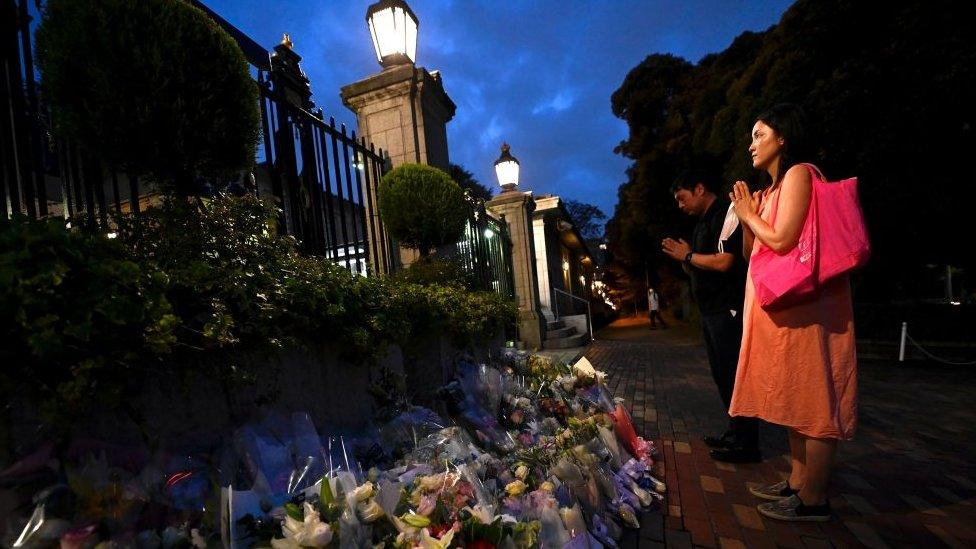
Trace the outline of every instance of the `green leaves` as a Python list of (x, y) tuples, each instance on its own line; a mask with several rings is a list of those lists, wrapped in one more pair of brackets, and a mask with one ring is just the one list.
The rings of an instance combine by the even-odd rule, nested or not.
[(304, 520), (304, 513), (302, 508), (300, 505), (290, 502), (284, 504), (284, 509), (287, 515), (293, 519), (300, 522)]
[(514, 546), (518, 548), (529, 548), (538, 546), (538, 536), (541, 530), (541, 522), (534, 521), (503, 522), (500, 516), (495, 518), (491, 524), (485, 524), (467, 510), (463, 510), (461, 514), (461, 527), (455, 539), (461, 546), (478, 545), (474, 542), (487, 542), (495, 546), (502, 546), (505, 539), (510, 537)]
[(48, 0), (36, 36), (37, 64), (42, 76), (45, 99), (51, 104), (58, 134), (69, 137), (108, 164), (141, 175), (148, 175), (184, 194), (194, 194), (193, 176), (221, 177), (251, 166), (259, 133), (258, 89), (249, 72), (249, 65), (233, 38), (200, 10), (181, 0)]
[(514, 304), (491, 292), (469, 292), (459, 285), (422, 285), (399, 280), (357, 277), (323, 258), (299, 255), (291, 238), (276, 235), (274, 207), (252, 196), (217, 198), (201, 209), (174, 198), (137, 216), (117, 218), (117, 239), (66, 228), (61, 220), (0, 222), (0, 326), (6, 342), (0, 349), (0, 389), (24, 391), (66, 420), (78, 419), (88, 406), (110, 406), (124, 391), (143, 382), (146, 368), (161, 368), (174, 379), (200, 374), (201, 363), (209, 367), (207, 374), (243, 384), (252, 380), (262, 361), (238, 359), (273, 352), (283, 345), (314, 345), (330, 341), (352, 362), (369, 363), (391, 343), (426, 342), (431, 335), (446, 333), (462, 345), (489, 337), (515, 314)]
[(463, 346), (487, 341), (507, 323), (513, 322), (518, 311), (514, 302), (493, 292), (472, 292), (459, 285), (441, 285), (394, 281), (385, 284), (386, 297), (383, 321), (391, 338), (409, 352), (429, 343), (429, 337), (446, 332), (456, 344)]
[(335, 497), (332, 491), (331, 485), (328, 475), (321, 480), (320, 500), (326, 504), (331, 504), (335, 501)]
[(468, 207), (464, 198), (464, 191), (444, 172), (434, 167), (417, 164), (405, 164), (394, 169), (382, 177), (378, 192), (379, 209), (384, 222), (391, 235), (403, 245), (419, 249), (422, 256), (427, 256), (433, 248), (455, 242), (460, 238), (468, 215)]

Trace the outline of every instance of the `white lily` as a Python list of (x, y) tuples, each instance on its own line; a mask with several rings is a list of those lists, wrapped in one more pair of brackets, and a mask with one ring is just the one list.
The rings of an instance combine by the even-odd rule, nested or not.
[(451, 544), (453, 536), (455, 532), (453, 529), (448, 531), (439, 539), (435, 538), (429, 534), (429, 530), (425, 528), (421, 532), (419, 547), (426, 549), (448, 549)]
[(473, 517), (477, 518), (482, 524), (491, 524), (494, 518), (493, 512), (485, 505), (479, 503), (472, 508), (468, 507)]
[(304, 505), (304, 521), (299, 521), (286, 515), (282, 528), (285, 538), (271, 540), (272, 548), (277, 549), (295, 549), (305, 547), (324, 548), (331, 542), (333, 535), (330, 525), (321, 521), (319, 513), (307, 501)]
[(373, 522), (384, 516), (385, 513), (381, 506), (374, 500), (370, 500), (370, 501), (357, 504), (357, 513), (359, 518), (363, 521), (369, 523)]
[(359, 503), (365, 502), (367, 500), (374, 494), (374, 484), (368, 481), (361, 485), (351, 492), (350, 497), (354, 502)]

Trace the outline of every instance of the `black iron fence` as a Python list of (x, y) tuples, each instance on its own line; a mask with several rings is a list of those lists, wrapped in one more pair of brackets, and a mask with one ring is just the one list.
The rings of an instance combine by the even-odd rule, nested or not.
[(33, 64), (31, 56), (28, 7), (26, 1), (3, 0), (0, 4), (0, 24), (2, 28), (2, 73), (0, 77), (0, 109), (0, 159), (2, 166), (0, 189), (0, 202), (4, 205), (7, 215), (21, 213), (32, 218), (48, 215), (48, 200), (45, 173), (51, 169), (47, 139), (41, 130), (42, 126), (37, 88), (33, 75)]
[[(313, 106), (309, 82), (299, 66), (301, 58), (286, 41), (270, 52), (201, 3), (190, 0), (234, 36), (251, 65), (260, 93), (262, 133), (252, 173), (239, 174), (237, 180), (206, 182), (204, 187), (252, 192), (271, 199), (280, 207), (279, 229), (295, 237), (304, 251), (324, 256), (361, 275), (392, 272), (399, 267), (399, 250), (386, 233), (377, 205), (378, 182), (390, 166), (385, 154)], [(0, 0), (0, 34), (3, 38), (0, 83), (0, 200), (7, 218), (20, 214), (32, 218), (54, 216), (97, 230), (109, 230), (115, 213), (138, 214), (161, 199), (160, 191), (152, 181), (112, 169), (69, 142), (55, 137), (33, 65), (30, 0)], [(505, 222), (489, 216), (481, 202), (471, 201), (469, 218), (463, 238), (456, 244), (456, 253), (478, 288), (492, 290), (513, 297), (511, 245)]]
[(481, 201), (469, 199), (469, 216), (462, 238), (456, 245), (457, 256), (462, 266), (472, 279), (477, 289), (492, 290), (506, 296), (514, 298), (514, 287), (511, 256), (512, 243), (504, 219), (496, 219), (489, 214)]
[[(280, 229), (295, 236), (303, 250), (328, 257), (357, 274), (388, 272), (396, 268), (397, 257), (376, 209), (376, 185), (388, 166), (382, 152), (331, 119), (327, 123), (321, 110), (314, 109), (309, 84), (298, 64), (301, 58), (286, 44), (269, 52), (200, 3), (194, 2), (232, 34), (251, 63), (260, 92), (263, 134), (253, 174), (241, 174), (238, 181), (209, 182), (208, 187), (223, 188), (230, 185), (271, 198), (281, 207)], [(0, 200), (7, 218), (20, 214), (31, 218), (58, 216), (100, 230), (108, 229), (113, 212), (138, 213), (161, 198), (154, 183), (102, 166), (95, 158), (67, 142), (54, 137), (33, 66), (30, 4), (29, 0), (0, 0), (0, 31), (2, 38), (2, 73), (0, 77), (0, 155)]]
[(259, 155), (263, 158), (255, 173), (258, 194), (268, 193), (281, 203), (282, 211), (281, 225), (299, 240), (308, 251), (324, 255), (359, 275), (374, 272), (384, 273), (395, 270), (398, 259), (395, 248), (387, 235), (378, 211), (376, 195), (379, 181), (388, 166), (382, 150), (378, 151), (343, 125), (337, 127), (333, 117), (326, 122), (321, 109), (312, 111), (313, 105), (309, 99), (308, 83), (298, 67), (299, 57), (288, 46), (279, 45), (271, 56), (271, 70), (259, 70), (258, 81), (261, 94), (261, 111), (263, 138)]
[(2, 42), (0, 77), (0, 188), (0, 203), (7, 218), (22, 215), (32, 218), (55, 216), (96, 229), (108, 227), (112, 211), (138, 213), (159, 197), (155, 185), (129, 174), (121, 173), (103, 166), (93, 157), (72, 144), (54, 136), (49, 112), (44, 103), (41, 89), (37, 82), (32, 58), (30, 1), (25, 0), (0, 0), (0, 38)]

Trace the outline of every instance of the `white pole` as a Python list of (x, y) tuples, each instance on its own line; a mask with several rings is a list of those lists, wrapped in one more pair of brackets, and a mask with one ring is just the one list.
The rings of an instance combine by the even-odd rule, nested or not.
[(903, 322), (902, 325), (900, 341), (899, 362), (904, 362), (905, 354), (906, 341), (907, 331), (907, 322)]
[(588, 321), (589, 333), (591, 340), (594, 340), (593, 333), (592, 317), (591, 308), (589, 300), (585, 303), (587, 304), (587, 313)]
[(947, 298), (947, 302), (950, 303), (953, 301), (953, 295), (952, 272), (952, 268), (950, 265), (946, 265), (946, 277), (947, 285), (946, 283)]

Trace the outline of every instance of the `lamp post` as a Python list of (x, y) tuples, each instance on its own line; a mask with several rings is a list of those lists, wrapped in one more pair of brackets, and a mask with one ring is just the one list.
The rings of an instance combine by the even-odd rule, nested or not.
[(501, 145), (501, 154), (494, 163), (495, 173), (502, 191), (485, 204), (487, 210), (498, 219), (503, 219), (507, 227), (511, 245), (511, 267), (514, 292), (519, 309), (517, 333), (522, 346), (531, 349), (541, 349), (545, 338), (545, 319), (540, 308), (539, 280), (536, 265), (535, 240), (533, 236), (533, 212), (537, 206), (531, 192), (519, 192), (517, 188), (519, 184), (520, 162), (511, 154), (510, 147), (506, 142)]
[(378, 62), (385, 68), (415, 63), (418, 32), (418, 19), (404, 0), (382, 0), (369, 6), (367, 10), (366, 18)]
[(363, 79), (342, 87), (341, 94), (343, 103), (358, 116), (359, 137), (364, 137), (387, 155), (393, 168), (405, 163), (427, 164), (448, 171), (450, 166), (446, 125), (455, 115), (456, 106), (445, 91), (441, 74), (417, 65), (418, 17), (405, 0), (374, 0), (366, 9), (365, 20), (375, 57), (383, 69)]
[(506, 142), (501, 147), (501, 154), (494, 164), (497, 179), (504, 192), (508, 192), (515, 191), (519, 183), (519, 176), (520, 166), (519, 162), (510, 152), (510, 147)]
[[(445, 91), (441, 74), (417, 65), (418, 17), (405, 0), (373, 0), (366, 10), (365, 20), (376, 58), (382, 69), (358, 81), (343, 86), (340, 93), (344, 105), (357, 115), (359, 137), (375, 145), (391, 168), (408, 163), (425, 164), (450, 171), (446, 124), (454, 117), (456, 106)], [(400, 263), (407, 266), (419, 256), (414, 249), (400, 249)], [(373, 197), (367, 209), (374, 215), (379, 215), (376, 203), (376, 181), (371, 181)]]

